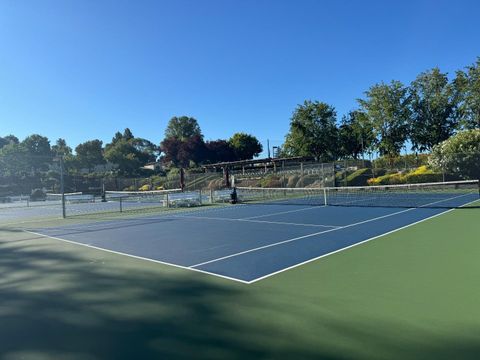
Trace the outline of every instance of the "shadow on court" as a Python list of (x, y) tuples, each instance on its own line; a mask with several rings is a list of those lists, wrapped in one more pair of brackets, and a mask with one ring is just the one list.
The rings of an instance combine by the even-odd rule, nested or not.
[[(445, 339), (435, 342), (443, 345), (435, 348), (428, 347), (420, 341), (412, 344), (406, 328), (395, 338), (388, 338), (384, 329), (392, 329), (392, 324), (383, 324), (380, 319), (362, 318), (355, 312), (348, 314), (348, 306), (326, 295), (311, 297), (293, 294), (282, 288), (241, 285), (215, 278), (61, 243), (27, 234), (22, 231), (1, 229), (0, 237), (0, 359), (217, 359), (322, 359), (331, 360), (373, 358), (354, 351), (356, 348), (377, 347), (385, 352), (397, 352), (421, 359), (476, 359), (480, 350), (480, 344)], [(346, 311), (351, 322), (337, 315)], [(323, 334), (329, 334), (326, 341)]]
[[(99, 252), (89, 251), (57, 243), (58, 249), (49, 241), (14, 230), (1, 234), (0, 249), (0, 270), (2, 274), (0, 282), (1, 305), (0, 312), (0, 359), (28, 358), (85, 359), (103, 359), (162, 358), (175, 359), (202, 358), (206, 359), (223, 358), (267, 358), (277, 352), (257, 342), (262, 332), (261, 326), (244, 322), (235, 315), (235, 304), (248, 296), (241, 286), (202, 275), (182, 272), (170, 268), (158, 270), (149, 264)], [(308, 358), (319, 357), (329, 359), (336, 358), (296, 348), (292, 343), (292, 348), (285, 351)], [(277, 335), (288, 343), (287, 335), (278, 330)]]

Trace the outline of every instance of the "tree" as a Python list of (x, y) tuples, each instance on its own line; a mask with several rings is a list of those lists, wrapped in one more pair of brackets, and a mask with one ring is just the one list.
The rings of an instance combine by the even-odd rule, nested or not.
[(134, 138), (133, 134), (129, 128), (125, 128), (123, 135), (123, 139), (127, 140), (128, 141), (134, 139)]
[(475, 63), (467, 67), (466, 66), (466, 71), (458, 71), (454, 82), (457, 90), (461, 96), (460, 110), (462, 126), (466, 129), (476, 129), (480, 128), (480, 57), (478, 57)]
[(373, 140), (372, 135), (371, 127), (369, 123), (366, 114), (360, 111), (356, 110), (349, 112), (347, 116), (343, 116), (342, 121), (338, 129), (338, 144), (340, 148), (340, 154), (345, 157), (352, 157), (356, 159), (367, 149), (370, 147)]
[(4, 147), (5, 145), (9, 144), (9, 141), (1, 137), (0, 138), (0, 149)]
[(402, 83), (398, 81), (393, 81), (389, 84), (380, 83), (373, 86), (365, 93), (367, 98), (358, 100), (362, 108), (372, 125), (375, 140), (374, 145), (381, 155), (386, 155), (391, 159), (399, 154), (408, 136), (408, 123), (410, 115), (408, 89), (404, 87)]
[(34, 172), (47, 169), (48, 164), (52, 162), (53, 156), (50, 145), (50, 142), (48, 138), (37, 134), (33, 134), (24, 139), (21, 144), (26, 151), (28, 155), (28, 161), (31, 168)]
[(473, 130), (461, 131), (447, 140), (433, 147), (429, 162), (432, 167), (441, 171), (453, 174), (465, 179), (480, 179), (480, 129), (471, 129)]
[(457, 111), (458, 99), (457, 93), (453, 85), (449, 83), (447, 74), (441, 72), (437, 67), (427, 72), (422, 73), (410, 84), (409, 91), (412, 113), (410, 129), (410, 138), (414, 149), (420, 151), (431, 150), (433, 146), (447, 139), (452, 135), (458, 127), (458, 113)]
[(207, 149), (201, 136), (197, 135), (186, 139), (187, 140), (180, 140), (179, 138), (171, 137), (164, 140), (161, 144), (162, 152), (165, 154), (164, 161), (171, 163), (176, 166), (187, 167), (189, 166), (191, 162), (198, 164), (205, 160), (207, 153)]
[(238, 160), (233, 149), (230, 145), (228, 141), (219, 139), (220, 140), (208, 141), (205, 144), (207, 152), (206, 160), (211, 163), (224, 162), (228, 162)]
[(0, 149), (6, 145), (11, 144), (19, 144), (19, 141), (17, 137), (13, 135), (8, 135), (4, 137), (0, 137)]
[(192, 117), (182, 116), (180, 117), (175, 117), (171, 118), (169, 122), (165, 131), (165, 138), (175, 138), (183, 141), (189, 138), (194, 136), (198, 136), (203, 137), (198, 123), (196, 119)]
[(22, 144), (11, 142), (4, 146), (0, 150), (0, 174), (3, 176), (16, 176), (21, 177), (27, 175), (31, 170), (31, 160), (29, 154), (27, 150)]
[(298, 105), (293, 114), (290, 125), (290, 130), (286, 137), (283, 147), (283, 154), (290, 156), (311, 156), (326, 161), (335, 159), (337, 154), (337, 146), (336, 141), (337, 137), (336, 118), (336, 112), (334, 107), (322, 102), (314, 101), (305, 101), (303, 105)]
[(112, 139), (111, 144), (114, 144), (119, 141), (123, 139), (123, 135), (122, 133), (117, 131)]
[(22, 142), (23, 145), (31, 155), (37, 156), (50, 157), (51, 155), (51, 151), (50, 142), (47, 137), (42, 136), (37, 134), (33, 134), (24, 139)]
[(262, 152), (263, 148), (261, 144), (256, 137), (249, 134), (243, 133), (235, 133), (228, 141), (229, 144), (238, 160), (248, 160), (259, 155)]
[(102, 144), (104, 143), (100, 140), (96, 139), (79, 144), (75, 149), (77, 162), (80, 167), (89, 169), (91, 171), (97, 165), (101, 165), (105, 163)]
[(131, 129), (126, 128), (123, 134), (117, 132), (112, 140), (113, 141), (105, 146), (105, 159), (112, 163), (117, 165), (120, 173), (127, 175), (134, 175), (138, 174), (142, 166), (150, 162), (156, 161), (159, 154), (159, 148), (151, 142), (142, 138), (136, 138), (130, 130)]
[(72, 154), (72, 150), (67, 144), (65, 139), (61, 138), (57, 139), (55, 146), (54, 144), (51, 149), (54, 154), (58, 156), (65, 156), (70, 155)]
[(163, 161), (167, 163), (171, 163), (176, 166), (179, 166), (181, 160), (179, 156), (180, 152), (183, 142), (177, 138), (170, 137), (163, 140), (160, 145), (161, 150), (164, 154)]

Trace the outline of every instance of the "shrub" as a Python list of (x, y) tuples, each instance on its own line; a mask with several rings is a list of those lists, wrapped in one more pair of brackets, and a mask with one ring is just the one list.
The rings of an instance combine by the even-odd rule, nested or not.
[(441, 172), (444, 171), (458, 177), (465, 179), (480, 179), (480, 128), (474, 130), (464, 131), (460, 132), (434, 147), (432, 153), (429, 163), (433, 168)]
[(371, 176), (371, 170), (368, 168), (361, 168), (363, 169), (359, 169), (347, 176), (347, 181), (349, 186), (362, 186), (367, 185), (367, 182)]
[(437, 182), (442, 181), (443, 177), (441, 173), (435, 172), (424, 165), (417, 168), (406, 173), (398, 172), (392, 174), (388, 174), (370, 179), (367, 181), (368, 185), (390, 185), (412, 183), (416, 183)]
[(261, 180), (261, 187), (267, 187), (265, 188), (274, 187), (281, 187), (282, 185), (282, 181), (279, 176), (274, 175), (271, 175), (267, 176)]
[(142, 185), (139, 189), (139, 191), (147, 191), (151, 190), (151, 186), (148, 184), (144, 184), (146, 185)]
[(406, 183), (406, 180), (403, 174), (399, 172), (400, 173), (388, 174), (374, 178), (368, 179), (367, 181), (368, 185), (382, 185), (401, 184)]

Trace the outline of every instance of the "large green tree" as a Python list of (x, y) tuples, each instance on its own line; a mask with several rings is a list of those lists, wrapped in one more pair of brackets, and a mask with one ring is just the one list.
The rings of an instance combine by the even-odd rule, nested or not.
[(235, 133), (228, 141), (228, 143), (233, 150), (233, 151), (237, 160), (248, 160), (259, 155), (263, 149), (261, 144), (257, 138), (252, 135), (244, 133)]
[(192, 117), (183, 116), (179, 117), (175, 117), (171, 118), (169, 122), (165, 131), (165, 139), (171, 138), (175, 138), (183, 141), (194, 136), (198, 136), (203, 137), (201, 131), (200, 127), (196, 119)]
[(325, 103), (316, 101), (305, 101), (303, 105), (298, 105), (293, 114), (290, 125), (290, 130), (286, 137), (285, 142), (283, 146), (282, 153), (288, 156), (311, 156), (324, 161), (332, 160), (336, 158), (338, 150), (336, 141), (337, 139), (336, 112), (334, 107)]
[(0, 137), (0, 149), (6, 145), (11, 144), (19, 144), (19, 141), (17, 137), (13, 135), (8, 135), (4, 137)]
[(363, 110), (367, 115), (373, 129), (373, 134), (375, 139), (374, 146), (381, 155), (385, 155), (392, 158), (399, 154), (408, 137), (410, 113), (408, 90), (400, 81), (393, 81), (389, 84), (381, 83), (373, 86), (365, 92), (366, 98), (358, 100)]
[(65, 139), (61, 138), (60, 138), (56, 141), (55, 145), (53, 145), (51, 149), (54, 154), (58, 156), (67, 156), (72, 155), (72, 151), (71, 147), (68, 146)]
[(89, 170), (93, 170), (95, 166), (104, 164), (105, 162), (103, 151), (103, 141), (96, 139), (79, 144), (75, 149), (77, 163), (80, 168), (85, 168)]
[(371, 126), (365, 113), (357, 110), (349, 112), (347, 115), (343, 116), (341, 123), (338, 129), (338, 144), (340, 151), (340, 155), (344, 157), (351, 157), (356, 159), (365, 151), (369, 149), (373, 141)]
[(32, 169), (31, 166), (31, 159), (27, 150), (23, 145), (18, 143), (10, 142), (2, 147), (0, 150), (0, 176), (12, 176), (23, 177), (30, 174)]
[(40, 171), (44, 171), (48, 169), (48, 165), (52, 163), (53, 155), (51, 148), (49, 139), (46, 137), (38, 134), (34, 134), (25, 138), (21, 143), (21, 144), (27, 153), (27, 161), (34, 172)]
[(125, 175), (135, 175), (139, 173), (142, 166), (148, 163), (156, 160), (159, 154), (159, 148), (151, 142), (145, 139), (134, 137), (130, 129), (126, 128), (123, 134), (117, 132), (112, 140), (112, 142), (106, 145), (104, 155), (106, 160), (118, 166), (119, 172)]
[(410, 126), (410, 138), (413, 149), (422, 151), (431, 150), (433, 146), (449, 138), (455, 131), (458, 127), (458, 115), (457, 108), (459, 100), (456, 89), (449, 81), (446, 73), (442, 73), (437, 67), (427, 72), (421, 73), (411, 84), (409, 88), (409, 93), (412, 112)]
[(467, 129), (471, 129), (480, 128), (480, 57), (478, 57), (475, 63), (465, 68), (465, 71), (458, 71), (455, 81), (455, 85), (461, 96), (460, 112), (462, 117), (462, 125)]

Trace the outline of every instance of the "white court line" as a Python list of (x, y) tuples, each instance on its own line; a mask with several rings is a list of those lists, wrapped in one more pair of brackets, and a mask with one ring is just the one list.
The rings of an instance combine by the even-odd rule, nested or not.
[(124, 256), (146, 261), (162, 264), (185, 270), (189, 270), (214, 276), (246, 284), (249, 282), (243, 280), (222, 275), (206, 271), (199, 269), (194, 269), (180, 265), (153, 259), (130, 254), (112, 250), (107, 249), (95, 246), (74, 241), (52, 236), (47, 235), (27, 230), (23, 230), (24, 232), (29, 233), (34, 235), (51, 239), (68, 243), (89, 248), (106, 252)]
[[(57, 237), (47, 235), (27, 230), (23, 230), (24, 232), (43, 237), (72, 244), (120, 255), (137, 259), (170, 266), (181, 269), (193, 271), (206, 274), (225, 279), (245, 284), (251, 284), (277, 274), (313, 261), (318, 259), (347, 249), (364, 243), (366, 242), (383, 236), (417, 224), (456, 209), (452, 208), (443, 212), (410, 224), (383, 234), (378, 235), (374, 237), (352, 245), (318, 257), (289, 267), (253, 280), (247, 281), (211, 272), (199, 269), (179, 265), (162, 261), (129, 254), (102, 248)], [(466, 206), (479, 200), (475, 200), (461, 206)], [(401, 211), (404, 212), (416, 209), (414, 208)], [(328, 233), (336, 228), (331, 230), (327, 230)]]
[[(452, 208), (431, 216), (395, 229), (379, 235), (369, 238), (365, 240), (348, 246), (325, 254), (319, 256), (305, 261), (263, 276), (255, 279), (248, 282), (248, 285), (265, 279), (278, 274), (295, 268), (317, 260), (343, 251), (368, 242), (373, 240), (396, 232), (423, 222), (434, 218), (452, 211), (457, 209)], [(463, 207), (476, 202), (479, 200), (475, 200), (461, 206)]]
[[(194, 268), (208, 264), (224, 260), (230, 258), (235, 257), (249, 253), (276, 246), (296, 241), (315, 236), (322, 234), (340, 230), (367, 223), (396, 215), (417, 209), (418, 208), (408, 208), (410, 209), (403, 210), (389, 214), (369, 219), (359, 222), (350, 224), (336, 228), (331, 229), (290, 239), (266, 245), (235, 253), (233, 254), (221, 257), (193, 265), (190, 266), (190, 268)], [(430, 203), (422, 206), (422, 207), (426, 207), (434, 204), (446, 201), (465, 196), (471, 194), (464, 194), (462, 195)]]
[(210, 220), (233, 221), (241, 222), (262, 223), (270, 224), (287, 225), (297, 226), (312, 227), (327, 227), (336, 228), (341, 226), (327, 225), (312, 224), (296, 223), (285, 222), (267, 221), (257, 220), (241, 218), (230, 218), (216, 217), (194, 216), (189, 216), (187, 215), (183, 216), (179, 215), (171, 216), (172, 217), (186, 219), (190, 218), (193, 219), (205, 219)]
[[(99, 217), (95, 223), (87, 222), (81, 222), (69, 223), (65, 225), (52, 225), (44, 229), (64, 230), (80, 231), (84, 229), (107, 225), (117, 224), (122, 221), (133, 221), (131, 222), (150, 220), (152, 221), (174, 216), (175, 213), (169, 213), (165, 212), (144, 214), (129, 213), (128, 211), (123, 213), (123, 215), (116, 217), (104, 217), (105, 213), (88, 213), (72, 216), (65, 219), (59, 218), (44, 218), (39, 220), (35, 220), (35, 222), (40, 222), (60, 220), (68, 222), (69, 220), (74, 221), (78, 220), (82, 221), (86, 221), (91, 219), (83, 217), (86, 216), (90, 217), (92, 216), (99, 215)], [(219, 206), (214, 208), (193, 210), (185, 210), (187, 211), (180, 210), (176, 213), (186, 214), (195, 213), (204, 213), (228, 209), (228, 206)], [(15, 222), (4, 224), (0, 224), (0, 226), (13, 225), (21, 223), (29, 223), (30, 221), (19, 222)], [(113, 212), (110, 214), (120, 214), (120, 212)], [(82, 228), (72, 228), (71, 226), (80, 227)], [(246, 206), (248, 205), (238, 204), (241, 206)], [(104, 230), (99, 227), (99, 231)]]
[[(279, 212), (261, 215), (244, 218), (242, 219), (246, 220), (255, 219), (272, 216), (296, 212), (308, 210), (317, 209), (323, 207), (325, 207), (325, 205), (320, 205), (322, 206), (313, 205), (315, 206), (310, 206), (306, 208), (297, 209), (293, 210)], [(247, 206), (252, 206), (250, 205), (244, 205)]]

